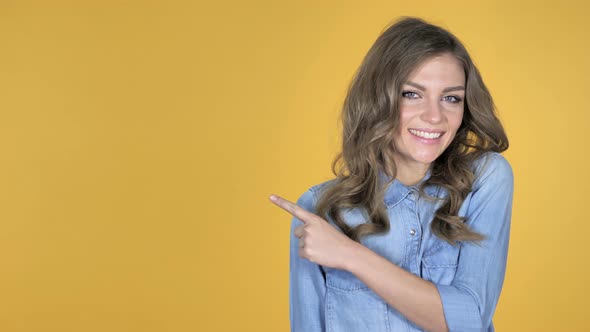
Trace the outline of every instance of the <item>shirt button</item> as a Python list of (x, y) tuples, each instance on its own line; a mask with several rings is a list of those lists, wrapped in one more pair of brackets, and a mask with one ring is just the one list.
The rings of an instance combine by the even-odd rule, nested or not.
[(416, 230), (415, 229), (411, 229), (410, 231), (410, 235), (414, 236), (416, 234)]

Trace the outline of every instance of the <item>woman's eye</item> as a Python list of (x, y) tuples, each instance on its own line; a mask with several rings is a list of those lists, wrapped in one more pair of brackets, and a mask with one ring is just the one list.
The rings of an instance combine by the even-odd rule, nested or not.
[(456, 96), (454, 96), (450, 95), (452, 96), (447, 96), (443, 97), (443, 100), (450, 101), (448, 102), (455, 103), (459, 103), (462, 99)]
[(402, 97), (410, 99), (415, 99), (419, 97), (420, 96), (416, 93), (411, 91), (403, 91), (402, 93)]

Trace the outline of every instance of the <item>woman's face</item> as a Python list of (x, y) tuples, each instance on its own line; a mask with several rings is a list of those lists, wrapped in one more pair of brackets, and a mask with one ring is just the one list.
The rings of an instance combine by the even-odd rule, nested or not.
[(452, 141), (462, 121), (463, 116), (465, 93), (465, 75), (461, 63), (450, 52), (428, 59), (414, 69), (403, 86), (400, 98), (400, 122), (394, 137), (394, 143), (396, 150), (394, 156), (396, 164), (399, 167), (423, 169), (439, 157)]

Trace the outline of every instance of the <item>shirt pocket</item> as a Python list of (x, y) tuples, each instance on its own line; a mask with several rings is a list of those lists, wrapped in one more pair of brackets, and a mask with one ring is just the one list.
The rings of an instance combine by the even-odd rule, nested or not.
[(327, 289), (325, 301), (326, 332), (348, 332), (356, 331), (389, 332), (388, 308), (385, 302), (361, 281), (352, 274), (344, 270), (332, 269), (327, 269), (326, 274), (326, 283)]
[(457, 268), (460, 249), (460, 245), (454, 246), (443, 240), (437, 239), (435, 243), (422, 257), (422, 266), (421, 271), (423, 279), (428, 280), (441, 285), (450, 285), (454, 278)]

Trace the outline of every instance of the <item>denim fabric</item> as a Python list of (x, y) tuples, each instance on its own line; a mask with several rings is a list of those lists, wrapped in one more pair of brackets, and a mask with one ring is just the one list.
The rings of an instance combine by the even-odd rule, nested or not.
[[(443, 203), (421, 197), (416, 186), (406, 186), (396, 180), (388, 187), (384, 199), (391, 225), (389, 233), (363, 238), (361, 243), (400, 267), (435, 284), (441, 297), (445, 318), (450, 331), (494, 331), (492, 319), (501, 290), (505, 273), (509, 238), (513, 188), (513, 176), (511, 167), (504, 157), (497, 153), (487, 153), (475, 162), (474, 169), (476, 177), (473, 187), (460, 208), (459, 215), (467, 218), (466, 222), (471, 229), (486, 236), (485, 240), (477, 244), (467, 242), (455, 247), (440, 239), (431, 232), (430, 224), (436, 209)], [(293, 229), (302, 223), (293, 216), (291, 227), (290, 250), (290, 314), (291, 330), (295, 332), (311, 332), (315, 331), (338, 332), (422, 331), (377, 295), (362, 282), (349, 272), (320, 266), (298, 256), (298, 240), (293, 234)], [(297, 204), (315, 214), (315, 206), (321, 190), (333, 179), (312, 187), (299, 197)], [(344, 220), (349, 226), (366, 222), (366, 214), (355, 208), (343, 211)], [(425, 190), (431, 196), (443, 198), (448, 194), (441, 187), (430, 187)], [(428, 172), (423, 180), (429, 177)]]

